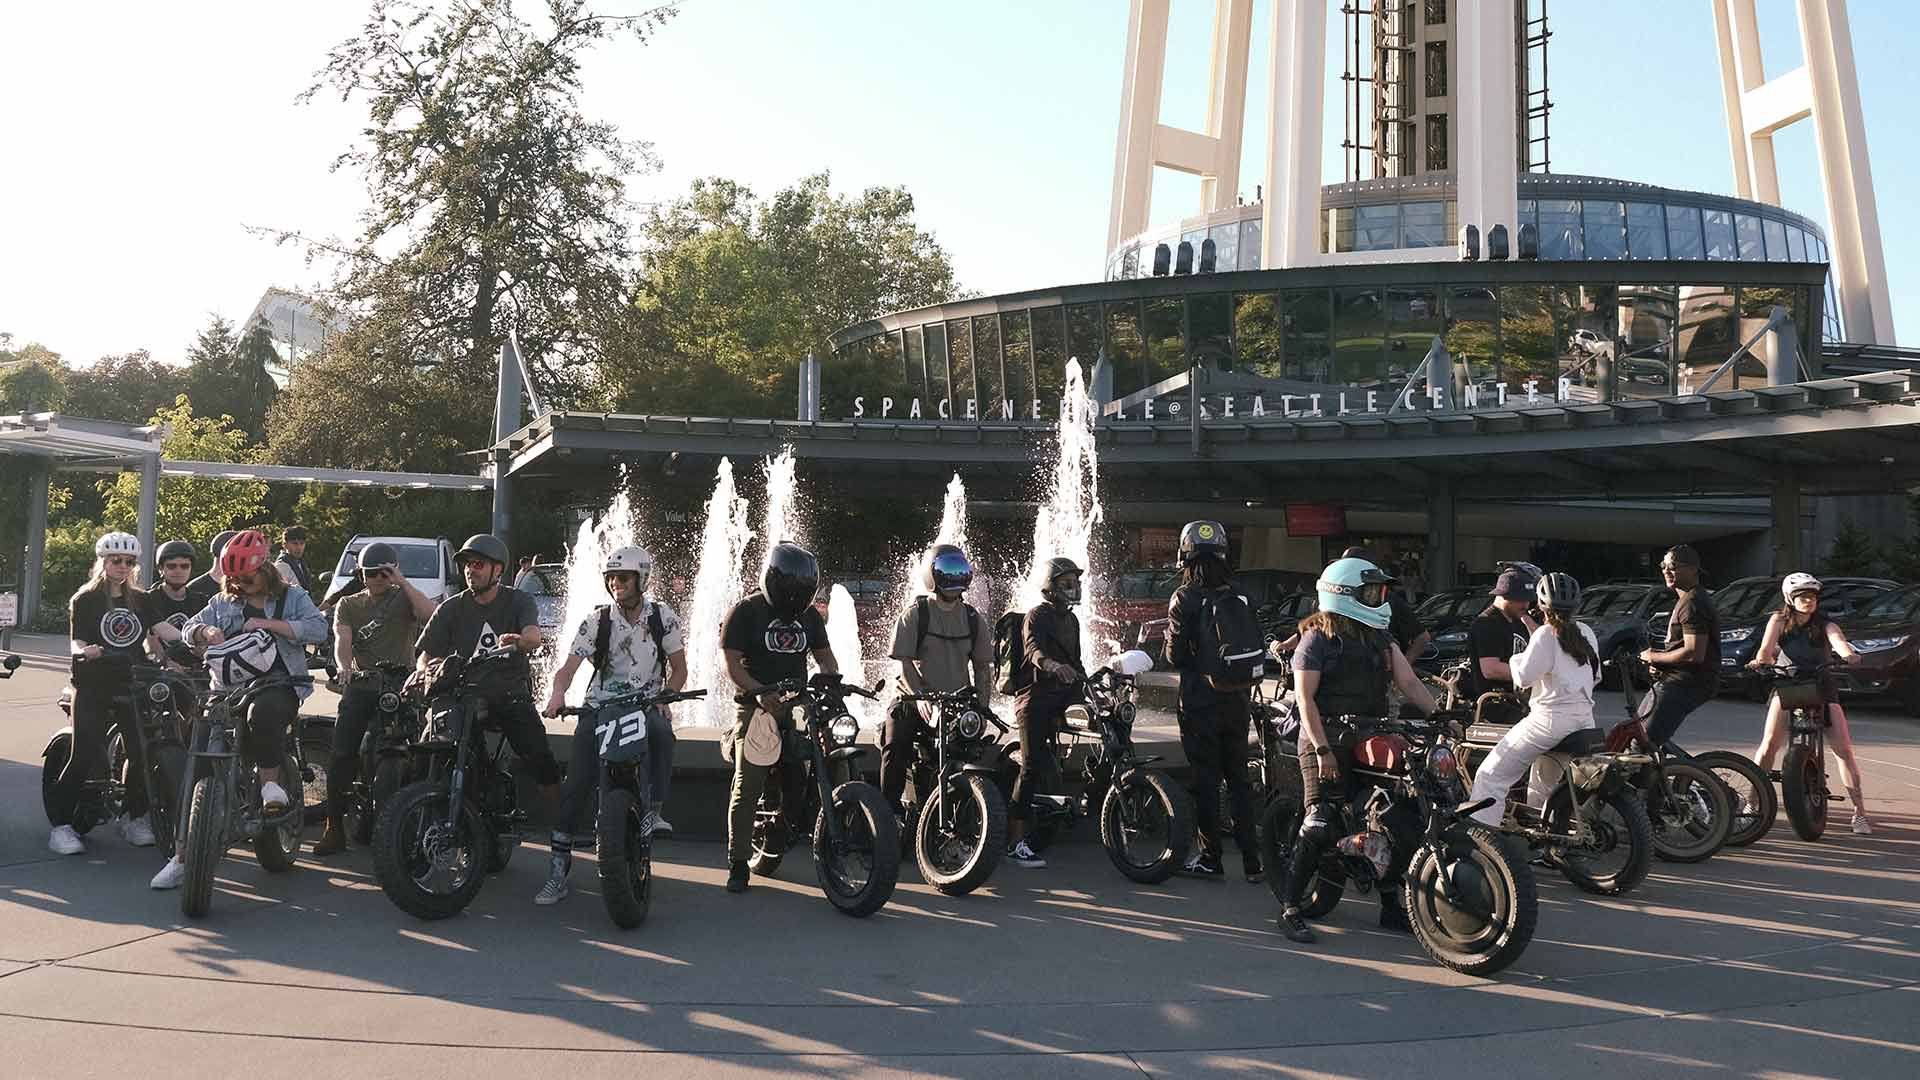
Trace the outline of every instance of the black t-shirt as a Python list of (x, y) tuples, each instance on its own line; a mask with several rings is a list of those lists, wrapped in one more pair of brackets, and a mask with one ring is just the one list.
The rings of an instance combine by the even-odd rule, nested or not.
[[(438, 607), (420, 636), (416, 649), (437, 660), (456, 653), (469, 657), (498, 646), (501, 634), (520, 634), (526, 627), (538, 627), (538, 608), (531, 596), (514, 588), (501, 586), (489, 603), (481, 604), (470, 590), (456, 594)], [(507, 674), (530, 679), (531, 671), (526, 654), (523, 650), (508, 667)]]
[(1415, 607), (1398, 591), (1389, 591), (1388, 600), (1391, 610), (1389, 632), (1411, 661), (1411, 643), (1426, 630), (1415, 613)]
[(176, 630), (182, 628), (188, 620), (205, 608), (207, 599), (195, 594), (190, 586), (178, 600), (168, 595), (164, 586), (157, 586), (146, 593), (156, 620), (171, 623)]
[[(115, 655), (131, 662), (145, 662), (144, 641), (149, 630), (159, 619), (146, 592), (131, 586), (121, 597), (111, 597), (105, 587), (85, 590), (75, 595), (70, 604), (70, 637), (83, 644), (100, 646), (107, 654)], [(90, 685), (101, 685), (107, 674), (104, 664), (88, 663), (76, 668), (75, 679)]]
[(1472, 660), (1472, 673), (1476, 695), (1493, 691), (1510, 691), (1514, 689), (1511, 680), (1490, 679), (1482, 674), (1480, 660), (1487, 657), (1509, 663), (1514, 652), (1524, 649), (1528, 633), (1524, 624), (1503, 614), (1490, 604), (1472, 623), (1469, 630), (1469, 653)]
[(200, 600), (202, 607), (215, 596), (221, 592), (222, 587), (220, 582), (209, 571), (194, 578), (188, 582), (187, 589), (190, 596), (195, 596)]
[(742, 652), (747, 671), (762, 685), (806, 677), (808, 653), (829, 647), (825, 621), (813, 606), (806, 607), (798, 620), (782, 619), (775, 614), (764, 592), (757, 592), (736, 603), (722, 622), (722, 648)]
[(1709, 686), (1717, 685), (1721, 660), (1718, 615), (1706, 591), (1698, 587), (1692, 590), (1678, 592), (1670, 618), (1667, 636), (1663, 652), (1683, 648), (1685, 631), (1691, 630), (1706, 648), (1700, 663), (1685, 665), (1662, 665), (1657, 675), (1665, 681), (1702, 683)]

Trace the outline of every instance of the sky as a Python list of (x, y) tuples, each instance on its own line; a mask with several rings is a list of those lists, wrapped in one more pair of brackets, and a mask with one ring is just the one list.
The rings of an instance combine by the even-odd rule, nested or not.
[[(248, 226), (350, 236), (365, 196), (358, 175), (328, 169), (365, 121), (362, 108), (329, 97), (297, 105), (330, 46), (352, 34), (366, 14), (359, 0), (204, 0), (178, 5), (99, 0), (82, 8), (50, 4), (0, 5), (1, 70), (0, 330), (82, 362), (141, 349), (178, 361), (212, 313), (239, 321), (269, 286), (309, 290), (326, 277), (298, 251), (250, 234)], [(629, 183), (636, 204), (673, 199), (698, 177), (731, 177), (765, 195), (822, 169), (844, 193), (897, 184), (914, 194), (919, 222), (952, 254), (962, 286), (988, 294), (1098, 279), (1104, 260), (1127, 11), (1127, 0), (969, 0), (964, 4), (886, 0), (682, 0), (681, 13), (648, 43), (606, 42), (586, 59), (585, 110), (652, 144), (662, 167)], [(1709, 0), (1589, 0), (1551, 4), (1552, 168), (1730, 195), (1732, 177)], [(1901, 194), (1920, 166), (1920, 142), (1900, 116), (1920, 29), (1904, 1), (1854, 0), (1850, 12), (1898, 341), (1920, 345), (1920, 248), (1899, 241), (1920, 231), (1920, 202)], [(1212, 0), (1174, 0), (1162, 122), (1199, 129), (1204, 121)], [(1777, 136), (1784, 206), (1826, 222), (1809, 121)], [(1257, 1), (1242, 191), (1263, 181), (1268, 2)], [(1792, 0), (1759, 0), (1768, 74), (1800, 64)], [(1195, 213), (1198, 181), (1162, 170), (1155, 183), (1154, 221)], [(1338, 81), (1331, 83), (1325, 179), (1341, 180)]]

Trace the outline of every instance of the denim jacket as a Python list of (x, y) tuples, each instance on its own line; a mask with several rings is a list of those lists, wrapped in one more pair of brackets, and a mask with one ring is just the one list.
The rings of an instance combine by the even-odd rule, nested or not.
[[(296, 677), (308, 675), (305, 645), (325, 643), (327, 636), (326, 618), (304, 590), (290, 583), (286, 588), (285, 604), (278, 617), (288, 622), (296, 632), (292, 639), (274, 635), (279, 655), (289, 674)], [(243, 632), (246, 619), (243, 605), (223, 593), (212, 597), (202, 611), (188, 620), (181, 632), (190, 634), (195, 626), (212, 626), (230, 638)], [(299, 699), (304, 700), (313, 692), (309, 685), (296, 688)], [(269, 617), (273, 617), (278, 601), (268, 601), (265, 609)]]

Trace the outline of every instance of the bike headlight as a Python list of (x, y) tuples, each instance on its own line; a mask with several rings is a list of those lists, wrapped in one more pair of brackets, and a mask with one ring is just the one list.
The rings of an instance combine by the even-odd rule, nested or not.
[(1435, 645), (1448, 645), (1464, 643), (1468, 637), (1467, 631), (1451, 631), (1435, 636), (1433, 640)]
[(830, 737), (837, 745), (852, 745), (857, 740), (858, 728), (857, 722), (851, 715), (842, 715), (832, 721), (829, 728)]
[(1853, 643), (1857, 652), (1877, 652), (1899, 647), (1908, 641), (1909, 636), (1904, 636), (1864, 639)]
[(1133, 725), (1136, 714), (1136, 706), (1131, 702), (1123, 702), (1114, 707), (1113, 714), (1115, 723), (1123, 729), (1130, 729)]
[(1427, 766), (1430, 773), (1441, 779), (1450, 779), (1457, 774), (1458, 764), (1454, 754), (1448, 746), (1441, 744), (1434, 747), (1428, 755)]
[(953, 720), (954, 730), (958, 737), (971, 740), (982, 738), (987, 722), (977, 710), (967, 709), (958, 713)]
[(1756, 630), (1752, 627), (1744, 627), (1722, 631), (1720, 637), (1721, 642), (1727, 644), (1742, 642), (1750, 639)]
[(148, 686), (147, 695), (149, 700), (155, 704), (164, 704), (172, 698), (171, 686), (164, 682), (156, 682)]
[(397, 693), (389, 691), (383, 693), (379, 696), (377, 704), (380, 711), (387, 712), (393, 712), (398, 710), (400, 699)]

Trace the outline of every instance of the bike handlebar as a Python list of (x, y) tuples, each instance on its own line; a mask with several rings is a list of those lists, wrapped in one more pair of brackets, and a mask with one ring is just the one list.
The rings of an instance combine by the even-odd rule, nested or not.
[(608, 699), (595, 706), (563, 706), (557, 715), (565, 716), (583, 716), (609, 706), (646, 708), (673, 704), (680, 701), (702, 699), (709, 693), (706, 689), (685, 691), (666, 691), (655, 694), (633, 693)]
[(870, 691), (856, 684), (848, 682), (836, 673), (820, 673), (808, 678), (792, 678), (761, 686), (757, 691), (737, 693), (735, 699), (737, 704), (748, 704), (761, 695), (769, 693), (778, 695), (793, 694), (803, 694), (829, 699), (844, 699), (849, 693), (877, 701), (879, 695), (877, 690)]

